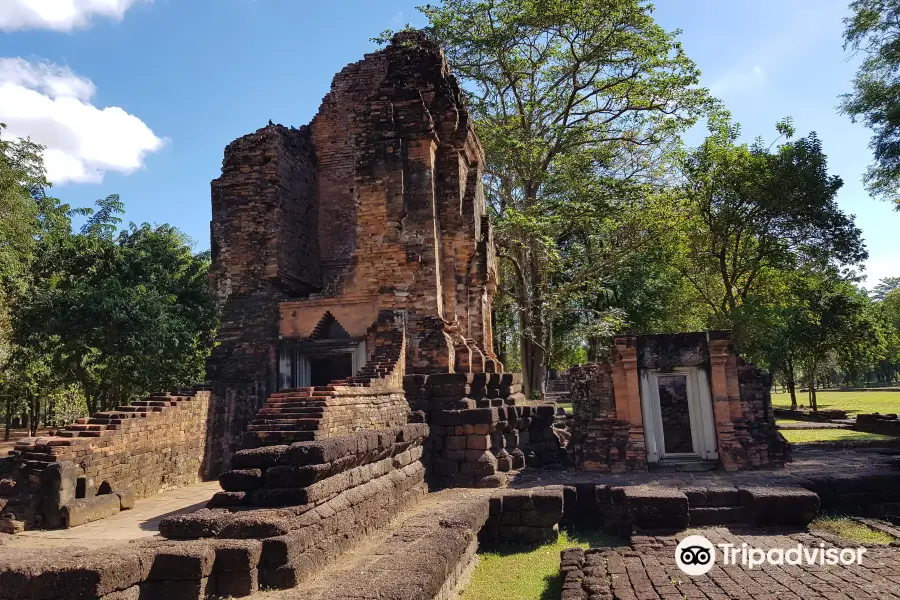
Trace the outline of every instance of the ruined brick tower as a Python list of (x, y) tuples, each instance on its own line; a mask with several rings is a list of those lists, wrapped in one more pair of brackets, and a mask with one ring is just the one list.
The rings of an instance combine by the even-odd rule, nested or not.
[[(483, 150), (471, 124), (459, 88), (440, 49), (419, 33), (401, 33), (384, 49), (340, 71), (313, 121), (298, 129), (271, 124), (228, 145), (221, 176), (212, 183), (212, 282), (223, 311), (218, 345), (209, 361), (207, 377), (213, 387), (207, 473), (216, 474), (240, 444), (244, 431), (286, 442), (362, 428), (386, 427), (405, 420), (404, 376), (449, 373), (502, 373), (492, 348), (491, 305), (497, 279), (494, 249), (482, 191)], [(331, 395), (317, 405), (303, 404), (289, 414), (277, 390), (296, 390), (293, 397)], [(516, 394), (518, 379), (504, 381), (504, 393)]]

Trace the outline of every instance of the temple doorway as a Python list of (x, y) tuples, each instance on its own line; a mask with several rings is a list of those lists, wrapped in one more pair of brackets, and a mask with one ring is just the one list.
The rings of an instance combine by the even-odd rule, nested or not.
[(641, 401), (648, 462), (657, 462), (667, 459), (699, 458), (700, 459), (718, 459), (708, 377), (706, 371), (693, 367), (641, 372)]
[(345, 379), (353, 375), (353, 353), (345, 353), (331, 356), (309, 357), (310, 383), (311, 386), (324, 386), (335, 380)]

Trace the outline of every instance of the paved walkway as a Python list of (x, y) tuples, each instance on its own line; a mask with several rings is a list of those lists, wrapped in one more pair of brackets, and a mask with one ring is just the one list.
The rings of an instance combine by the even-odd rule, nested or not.
[(896, 547), (868, 546), (859, 565), (764, 565), (751, 569), (746, 565), (722, 565), (722, 552), (717, 547), (716, 564), (708, 574), (693, 577), (685, 574), (675, 564), (675, 546), (689, 534), (702, 535), (715, 545), (732, 544), (739, 550), (743, 544), (765, 550), (795, 548), (799, 542), (808, 550), (821, 548), (857, 548), (856, 544), (813, 533), (729, 528), (692, 529), (676, 536), (633, 536), (630, 547), (610, 548), (590, 552), (564, 586), (563, 599), (598, 600), (671, 600), (679, 599), (726, 600), (847, 600), (900, 599), (900, 551)]
[(99, 548), (158, 535), (159, 520), (167, 516), (195, 511), (205, 506), (206, 502), (221, 488), (216, 480), (173, 490), (136, 502), (134, 509), (123, 511), (114, 516), (70, 529), (26, 531), (13, 536), (0, 533), (0, 544), (5, 548), (39, 548), (68, 547)]
[(617, 474), (576, 470), (571, 468), (557, 471), (541, 470), (525, 470), (511, 474), (509, 487), (518, 488), (552, 485), (570, 485), (582, 482), (613, 485), (654, 485), (679, 488), (695, 486), (719, 486), (732, 487), (761, 485), (766, 486), (789, 486), (798, 485), (800, 480), (827, 475), (833, 479), (857, 479), (867, 475), (895, 474), (900, 466), (900, 446), (895, 442), (893, 447), (869, 447), (834, 449), (795, 445), (792, 454), (792, 460), (783, 468), (733, 472), (716, 471), (702, 472), (658, 472)]

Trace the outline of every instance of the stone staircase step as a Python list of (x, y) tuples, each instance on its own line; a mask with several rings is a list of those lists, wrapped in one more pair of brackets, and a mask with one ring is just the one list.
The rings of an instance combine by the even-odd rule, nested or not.
[(750, 524), (750, 519), (749, 508), (740, 506), (729, 506), (727, 507), (698, 507), (689, 509), (690, 527), (696, 527), (726, 525), (739, 524)]
[(315, 432), (309, 431), (285, 431), (265, 432), (260, 431), (253, 432), (254, 436), (266, 445), (288, 444), (303, 441), (311, 441), (315, 439)]

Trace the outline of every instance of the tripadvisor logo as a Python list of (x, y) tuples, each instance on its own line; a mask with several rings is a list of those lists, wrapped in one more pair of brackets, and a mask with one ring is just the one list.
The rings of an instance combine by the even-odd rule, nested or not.
[(715, 562), (716, 550), (712, 543), (705, 536), (692, 535), (683, 539), (677, 546), (675, 552), (676, 563), (682, 571), (691, 576), (705, 575), (713, 566)]
[(765, 564), (777, 566), (784, 565), (847, 565), (861, 564), (863, 555), (867, 549), (863, 547), (853, 548), (826, 548), (824, 543), (820, 543), (818, 547), (806, 547), (801, 544), (788, 548), (773, 548), (768, 550), (752, 547), (745, 542), (739, 546), (729, 543), (713, 545), (706, 537), (699, 535), (692, 535), (683, 539), (675, 549), (676, 564), (686, 575), (695, 576), (703, 575), (711, 570), (716, 561), (717, 547), (722, 552), (722, 566), (740, 565), (753, 569)]

